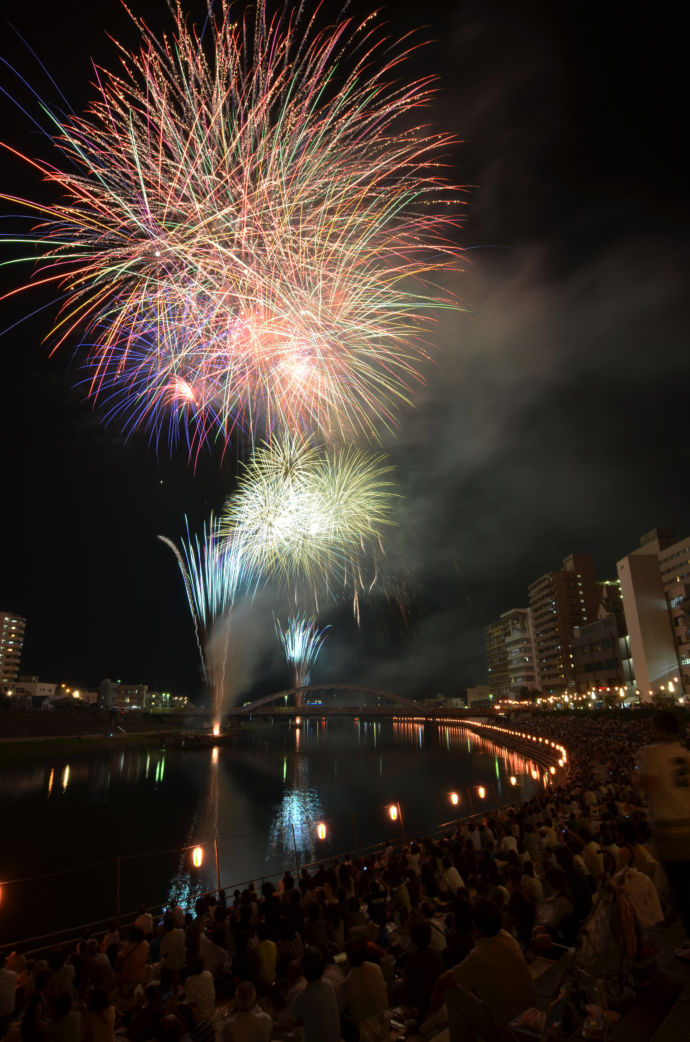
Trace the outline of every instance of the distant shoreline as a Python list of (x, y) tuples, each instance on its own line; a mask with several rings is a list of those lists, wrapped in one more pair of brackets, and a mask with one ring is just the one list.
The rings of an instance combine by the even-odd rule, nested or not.
[(67, 751), (100, 748), (110, 749), (132, 744), (161, 742), (178, 734), (208, 730), (208, 723), (193, 715), (169, 718), (134, 712), (128, 714), (126, 718), (114, 717), (107, 711), (73, 710), (35, 711), (31, 713), (9, 710), (0, 713), (0, 763), (4, 763), (11, 756), (57, 748)]

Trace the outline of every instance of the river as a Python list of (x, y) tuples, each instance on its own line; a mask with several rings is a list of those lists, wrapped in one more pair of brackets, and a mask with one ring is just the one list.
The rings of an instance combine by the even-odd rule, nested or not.
[[(323, 717), (292, 728), (283, 722), (243, 728), (232, 744), (199, 752), (158, 746), (86, 751), (69, 757), (57, 750), (37, 749), (35, 760), (0, 770), (0, 816), (3, 838), (0, 854), (0, 936), (4, 944), (116, 915), (118, 904), (122, 913), (175, 899), (188, 904), (196, 891), (215, 888), (218, 873), (226, 889), (323, 857), (352, 852), (383, 840), (422, 835), (440, 823), (532, 793), (531, 763), (456, 724)], [(191, 869), (191, 846), (202, 847), (203, 863), (199, 869)], [(315, 833), (318, 822), (326, 824), (327, 838), (321, 842)], [(389, 806), (400, 809), (396, 822), (390, 819)], [(450, 803), (453, 791), (459, 795), (456, 807)]]

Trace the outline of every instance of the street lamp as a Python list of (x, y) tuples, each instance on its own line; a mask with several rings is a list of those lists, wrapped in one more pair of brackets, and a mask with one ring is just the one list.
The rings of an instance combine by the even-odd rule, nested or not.
[(397, 802), (388, 806), (388, 813), (391, 821), (398, 821), (400, 822), (402, 838), (405, 839), (405, 834), (403, 818), (401, 810), (400, 803)]

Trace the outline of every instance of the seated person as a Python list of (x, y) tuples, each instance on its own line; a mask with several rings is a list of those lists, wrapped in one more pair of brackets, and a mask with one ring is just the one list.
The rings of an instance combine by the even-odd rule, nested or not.
[(547, 869), (546, 880), (551, 890), (551, 896), (538, 906), (538, 919), (533, 932), (533, 944), (538, 951), (547, 951), (550, 946), (538, 940), (539, 936), (548, 934), (550, 938), (558, 943), (568, 946), (575, 942), (579, 929), (579, 921), (573, 896), (563, 870), (556, 865)]
[(444, 966), (440, 953), (431, 949), (431, 927), (429, 922), (424, 920), (412, 920), (410, 927), (410, 938), (415, 948), (405, 958), (403, 972), (404, 979), (403, 994), (403, 1002), (418, 1012), (418, 1021), (423, 1021), (427, 1016), (430, 998), (435, 982), (443, 972)]
[(473, 1042), (478, 1037), (487, 1042), (501, 1042), (508, 1038), (507, 1026), (514, 1016), (535, 1004), (536, 996), (534, 982), (517, 941), (501, 927), (501, 912), (492, 901), (480, 897), (473, 907), (472, 913), (474, 926), (479, 936), (474, 948), (461, 963), (440, 976), (434, 988), (430, 1003), (432, 1010), (445, 1003), (448, 1015), (450, 1042)]
[(256, 992), (252, 983), (244, 980), (237, 988), (235, 998), (237, 1011), (228, 1021), (223, 1030), (223, 1042), (268, 1042), (271, 1036), (273, 1028), (273, 1019), (256, 1004)]
[(359, 1028), (365, 1021), (383, 1014), (388, 1008), (388, 991), (381, 967), (375, 963), (367, 960), (369, 954), (366, 942), (359, 938), (353, 938), (348, 943), (346, 948), (350, 970), (339, 990), (339, 1004), (341, 1013)]

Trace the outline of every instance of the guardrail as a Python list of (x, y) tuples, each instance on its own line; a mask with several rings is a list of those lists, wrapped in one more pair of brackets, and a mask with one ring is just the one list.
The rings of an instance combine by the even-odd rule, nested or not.
[[(483, 734), (500, 739), (502, 745), (515, 750), (541, 767), (543, 784), (547, 786), (556, 778), (559, 769), (567, 774), (571, 765), (565, 746), (548, 738), (476, 720), (460, 720), (453, 717), (444, 719), (449, 724), (474, 729)], [(68, 947), (77, 943), (88, 929), (92, 935), (103, 931), (114, 919), (122, 928), (132, 924), (140, 911), (121, 912), (119, 905), (120, 863), (125, 858), (115, 857), (98, 862), (98, 866), (112, 864), (116, 880), (116, 914), (66, 929), (3, 943), (3, 948), (10, 951), (20, 943), (29, 954), (39, 955), (58, 946)], [(465, 794), (463, 803), (471, 808), (470, 813), (461, 815), (424, 830), (425, 837), (435, 838), (462, 824), (514, 806), (520, 797), (516, 783), (515, 799), (500, 802), (492, 783), (459, 789)], [(221, 879), (217, 851), (218, 839), (240, 839), (248, 836), (219, 836), (202, 842), (206, 845), (213, 843), (215, 847), (218, 886), (212, 890), (199, 890), (194, 895), (194, 901), (205, 894), (246, 889), (253, 884), (280, 880), (287, 870), (311, 869), (344, 858), (353, 848), (312, 861), (301, 863), (295, 847), (295, 864), (271, 873), (225, 884)], [(355, 846), (357, 857), (365, 859), (376, 855), (386, 845), (384, 840), (366, 847)], [(128, 857), (186, 854), (199, 844), (191, 844), (184, 847)], [(147, 910), (158, 918), (171, 904), (167, 902), (148, 906)], [(394, 842), (388, 841), (395, 848), (405, 845), (410, 839), (405, 836), (402, 816), (400, 812), (401, 837)], [(40, 883), (42, 876), (0, 883), (0, 890), (14, 883)], [(55, 876), (92, 869), (96, 865), (82, 865)], [(400, 718), (407, 723), (415, 720), (406, 714)], [(473, 793), (481, 809), (474, 810)], [(494, 798), (485, 802), (488, 791)], [(444, 718), (435, 718), (435, 722), (443, 724)], [(532, 780), (539, 781), (533, 770)], [(419, 723), (426, 718), (419, 716)]]

